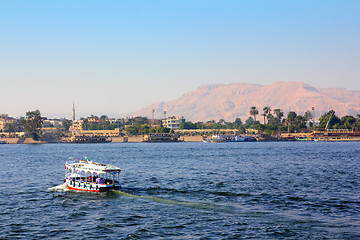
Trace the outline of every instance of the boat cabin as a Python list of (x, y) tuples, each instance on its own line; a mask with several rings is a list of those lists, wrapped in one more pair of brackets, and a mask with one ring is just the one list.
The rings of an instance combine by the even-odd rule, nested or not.
[(113, 166), (80, 159), (78, 162), (70, 163), (65, 163), (65, 178), (64, 180), (70, 190), (88, 191), (95, 192), (101, 192), (110, 190), (115, 189), (120, 189), (121, 187), (119, 183), (119, 180), (121, 169)]

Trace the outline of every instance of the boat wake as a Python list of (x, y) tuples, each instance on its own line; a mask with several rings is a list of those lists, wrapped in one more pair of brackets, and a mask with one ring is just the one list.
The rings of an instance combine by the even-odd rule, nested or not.
[(183, 206), (191, 208), (203, 209), (207, 210), (211, 210), (219, 212), (229, 213), (231, 214), (235, 213), (235, 209), (230, 207), (217, 205), (214, 204), (202, 203), (195, 202), (181, 201), (174, 200), (163, 198), (153, 196), (139, 195), (134, 194), (126, 192), (119, 190), (113, 190), (114, 193), (124, 196), (129, 197), (138, 198), (149, 199), (153, 201), (161, 203), (174, 205)]
[(67, 183), (65, 183), (52, 187), (51, 187), (47, 189), (53, 192), (64, 192), (69, 190), (66, 184)]

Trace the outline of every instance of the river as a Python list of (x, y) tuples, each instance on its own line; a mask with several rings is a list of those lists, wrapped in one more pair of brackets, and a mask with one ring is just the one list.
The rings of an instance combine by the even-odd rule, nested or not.
[[(52, 238), (61, 239), (281, 239), (285, 238), (298, 239), (360, 239), (360, 142), (245, 142), (239, 143), (119, 143), (93, 144), (16, 144), (0, 145), (0, 239), (22, 238), (27, 239)], [(86, 156), (100, 162), (111, 164), (122, 168), (121, 178), (122, 190), (103, 193), (92, 193), (69, 191), (63, 188), (64, 164), (70, 157), (78, 158)]]

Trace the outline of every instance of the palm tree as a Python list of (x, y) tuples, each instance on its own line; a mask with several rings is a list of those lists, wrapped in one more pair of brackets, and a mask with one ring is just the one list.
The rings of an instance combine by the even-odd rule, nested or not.
[(263, 108), (264, 113), (261, 115), (264, 116), (264, 125), (265, 123), (265, 117), (267, 117), (271, 112), (271, 107), (269, 106), (267, 106)]
[(284, 115), (283, 111), (280, 109), (274, 109), (274, 113), (277, 117), (277, 119), (278, 117), (281, 122), (281, 119)]
[(265, 119), (267, 115), (265, 112), (262, 114), (260, 115), (263, 116), (264, 120), (264, 125), (265, 123)]
[(259, 113), (258, 109), (254, 106), (250, 108), (250, 115), (254, 117), (254, 122), (256, 122), (256, 115), (260, 114)]

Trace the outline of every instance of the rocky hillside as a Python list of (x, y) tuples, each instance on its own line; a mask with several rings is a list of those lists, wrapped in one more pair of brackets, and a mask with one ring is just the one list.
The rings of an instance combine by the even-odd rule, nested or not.
[(354, 116), (360, 112), (360, 91), (356, 91), (340, 88), (316, 88), (301, 82), (277, 82), (266, 86), (240, 83), (226, 84), (204, 85), (195, 90), (185, 94), (178, 99), (166, 102), (160, 102), (152, 104), (132, 113), (133, 117), (138, 115), (150, 117), (154, 108), (156, 112), (155, 118), (159, 118), (163, 117), (163, 110), (167, 109), (167, 116), (172, 115), (183, 116), (192, 122), (224, 119), (227, 121), (233, 121), (239, 116), (244, 122), (249, 116), (249, 108), (252, 106), (257, 106), (261, 115), (263, 107), (269, 105), (273, 109), (278, 108), (283, 109), (286, 114), (290, 110), (301, 114), (315, 106), (317, 119), (323, 113), (332, 109), (335, 110), (337, 116), (352, 115)]

